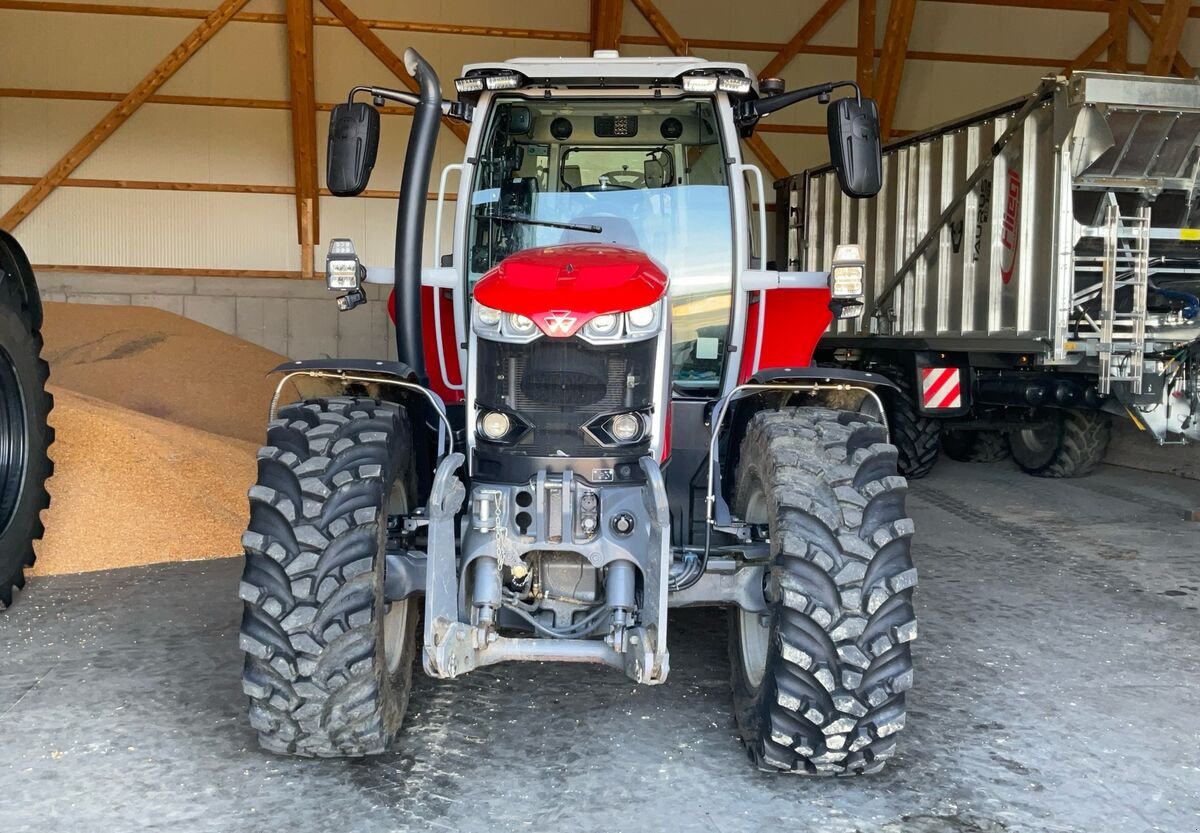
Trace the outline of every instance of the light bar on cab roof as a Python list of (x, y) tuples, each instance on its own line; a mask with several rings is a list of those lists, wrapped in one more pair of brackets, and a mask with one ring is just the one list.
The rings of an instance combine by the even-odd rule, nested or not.
[(455, 84), (458, 93), (474, 93), (481, 92), (484, 88), (484, 79), (478, 75), (473, 77), (465, 77), (456, 79)]
[(730, 74), (713, 75), (709, 74), (687, 74), (680, 77), (683, 88), (686, 92), (699, 93), (708, 93), (720, 91), (740, 96), (749, 94), (753, 88), (750, 79), (740, 75)]

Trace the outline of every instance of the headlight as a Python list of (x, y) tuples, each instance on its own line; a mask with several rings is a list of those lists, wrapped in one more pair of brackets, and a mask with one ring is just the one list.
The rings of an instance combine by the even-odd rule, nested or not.
[(629, 413), (615, 415), (611, 421), (609, 427), (613, 437), (620, 442), (627, 443), (637, 440), (642, 432), (642, 422), (638, 415)]
[(619, 317), (614, 314), (606, 314), (595, 317), (584, 327), (587, 334), (593, 337), (606, 337), (615, 335), (618, 329), (619, 321)]
[(864, 270), (862, 266), (840, 266), (834, 268), (831, 275), (831, 292), (834, 298), (857, 297), (863, 295), (863, 274)]
[(365, 271), (362, 267), (354, 249), (353, 242), (345, 237), (330, 240), (326, 263), (326, 274), (327, 288), (333, 291), (345, 291), (358, 289)]
[(513, 313), (508, 316), (508, 325), (516, 334), (525, 335), (533, 331), (535, 327), (533, 320), (521, 314)]
[(857, 297), (863, 295), (865, 260), (861, 246), (854, 244), (843, 244), (836, 247), (833, 255), (830, 282), (831, 295), (835, 298)]
[(482, 419), (480, 424), (482, 433), (488, 438), (496, 440), (500, 439), (507, 435), (511, 429), (512, 423), (508, 415), (497, 411), (493, 411), (485, 414)]
[(627, 330), (630, 336), (638, 336), (656, 331), (658, 323), (658, 312), (661, 305), (656, 303), (648, 306), (636, 309), (626, 313)]
[(473, 319), (475, 332), (485, 336), (494, 337), (499, 335), (501, 315), (499, 311), (476, 302), (473, 305)]

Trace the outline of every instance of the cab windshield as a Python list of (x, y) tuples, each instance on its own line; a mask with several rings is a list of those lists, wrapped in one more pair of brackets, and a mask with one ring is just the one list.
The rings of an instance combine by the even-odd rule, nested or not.
[(700, 98), (664, 99), (538, 100), (513, 97), (494, 101), (472, 191), (468, 230), (469, 276), (472, 283), (510, 254), (533, 247), (582, 242), (614, 243), (644, 251), (665, 267), (671, 283), (674, 379), (680, 387), (716, 385), (723, 365), (719, 349), (728, 326), (733, 270), (733, 223), (720, 131), (712, 101)]

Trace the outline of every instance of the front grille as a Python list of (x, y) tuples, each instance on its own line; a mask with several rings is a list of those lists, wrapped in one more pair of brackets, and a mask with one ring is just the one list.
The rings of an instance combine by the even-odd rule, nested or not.
[(532, 428), (515, 445), (508, 447), (511, 452), (540, 456), (599, 456), (610, 453), (582, 429), (589, 421), (602, 414), (648, 407), (652, 401), (655, 340), (611, 346), (594, 346), (578, 338), (556, 339), (542, 337), (528, 344), (516, 345), (482, 339), (478, 340), (477, 401), (482, 409), (503, 409), (515, 413)]

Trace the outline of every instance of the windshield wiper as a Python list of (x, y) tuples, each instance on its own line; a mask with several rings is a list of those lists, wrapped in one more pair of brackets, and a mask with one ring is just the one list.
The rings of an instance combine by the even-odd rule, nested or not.
[(597, 225), (587, 224), (579, 224), (537, 219), (516, 215), (485, 212), (477, 214), (478, 218), (504, 221), (576, 231), (599, 234), (603, 232), (603, 228)]

